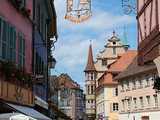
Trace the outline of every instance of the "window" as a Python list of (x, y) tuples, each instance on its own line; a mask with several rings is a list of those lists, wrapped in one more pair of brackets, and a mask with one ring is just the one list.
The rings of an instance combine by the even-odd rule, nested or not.
[(150, 96), (146, 96), (147, 102), (148, 107), (150, 104)]
[(157, 95), (153, 95), (154, 99), (155, 107), (159, 106), (158, 105), (158, 100)]
[(8, 60), (14, 62), (16, 61), (16, 32), (15, 28), (8, 23), (4, 21), (0, 18), (0, 58), (4, 60)]
[(88, 94), (90, 94), (90, 87), (89, 85), (87, 90)]
[(95, 93), (94, 92), (94, 88), (92, 84), (91, 89), (91, 94)]
[(22, 69), (25, 65), (25, 42), (24, 37), (21, 32), (20, 34), (19, 32), (18, 37), (18, 61), (19, 67), (22, 67)]
[(124, 112), (125, 108), (125, 103), (123, 99), (122, 101), (122, 109)]
[(91, 80), (94, 80), (94, 73), (91, 73)]
[(116, 49), (117, 48), (113, 47), (113, 55), (116, 55)]
[(136, 88), (136, 81), (134, 79), (133, 84), (133, 90), (137, 89)]
[(14, 63), (16, 60), (16, 30), (12, 27), (10, 25), (9, 29), (10, 33), (9, 31), (9, 60), (13, 61)]
[(131, 106), (131, 100), (129, 99), (127, 99), (128, 105), (128, 110), (130, 110)]
[(150, 86), (149, 77), (147, 74), (146, 79), (146, 86), (144, 87), (149, 87)]
[(122, 81), (121, 88), (121, 92), (124, 92), (124, 83)]
[(140, 104), (142, 109), (144, 106), (143, 101), (143, 97), (138, 98), (140, 99)]
[(126, 81), (127, 89), (128, 90), (130, 90), (129, 81)]
[(102, 59), (102, 66), (106, 66), (107, 64), (107, 60), (106, 59)]
[(0, 17), (0, 60), (2, 56), (1, 57), (2, 52), (1, 54), (2, 51), (1, 48), (2, 48), (1, 44), (2, 40), (2, 19)]
[(137, 108), (137, 98), (133, 98), (134, 104), (134, 108)]
[(93, 104), (93, 100), (91, 100), (92, 105)]
[(113, 111), (118, 111), (118, 103), (113, 103)]
[(2, 38), (2, 59), (7, 60), (7, 50), (8, 44), (7, 44), (8, 30), (8, 25), (4, 20), (3, 23), (3, 31), (2, 35), (3, 33)]
[(113, 91), (113, 96), (118, 96), (118, 88), (114, 88)]
[(139, 80), (139, 88), (140, 88), (144, 87), (142, 85), (142, 80)]

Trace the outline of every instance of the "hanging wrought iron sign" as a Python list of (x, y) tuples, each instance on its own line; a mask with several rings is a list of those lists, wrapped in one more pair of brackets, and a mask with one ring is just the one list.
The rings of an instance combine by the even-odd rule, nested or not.
[(128, 15), (132, 13), (136, 14), (137, 10), (136, 4), (136, 0), (122, 0), (122, 7), (125, 15), (126, 14)]
[(90, 18), (91, 14), (91, 0), (67, 0), (67, 8), (66, 12), (65, 19), (67, 19), (75, 23), (80, 23)]

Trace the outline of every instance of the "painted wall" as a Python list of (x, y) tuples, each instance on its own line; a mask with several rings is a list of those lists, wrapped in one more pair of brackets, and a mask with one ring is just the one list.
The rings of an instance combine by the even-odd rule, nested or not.
[[(32, 71), (32, 24), (30, 20), (29, 22), (29, 19), (17, 11), (11, 3), (7, 0), (1, 0), (0, 7), (0, 17), (5, 20), (5, 21), (10, 23), (10, 24), (16, 28), (17, 32), (22, 32), (24, 34), (25, 42), (25, 56), (26, 54), (25, 61), (25, 65), (26, 71), (31, 73)], [(31, 11), (31, 16), (32, 14), (32, 0), (28, 0), (26, 4), (26, 8), (30, 9)], [(17, 57), (17, 61), (18, 59), (18, 47), (16, 48), (17, 50), (16, 49)]]

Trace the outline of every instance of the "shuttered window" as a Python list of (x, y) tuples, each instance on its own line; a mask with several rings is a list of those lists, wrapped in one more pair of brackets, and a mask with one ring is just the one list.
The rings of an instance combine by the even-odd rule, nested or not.
[(3, 60), (7, 60), (7, 50), (8, 44), (7, 46), (8, 40), (7, 41), (8, 33), (8, 25), (4, 20), (3, 22), (3, 31), (2, 35), (3, 33), (2, 40), (2, 58)]
[(21, 33), (19, 33), (18, 36), (18, 61), (19, 67), (24, 68), (25, 64), (25, 44), (24, 35)]
[(10, 26), (9, 27), (9, 47), (8, 52), (9, 50), (8, 54), (9, 52), (8, 56), (9, 60), (15, 62), (16, 60), (16, 31), (14, 27)]
[(2, 59), (2, 19), (0, 17), (0, 59)]
[(14, 62), (16, 61), (16, 32), (15, 28), (5, 21), (0, 18), (0, 59), (5, 60), (11, 61)]

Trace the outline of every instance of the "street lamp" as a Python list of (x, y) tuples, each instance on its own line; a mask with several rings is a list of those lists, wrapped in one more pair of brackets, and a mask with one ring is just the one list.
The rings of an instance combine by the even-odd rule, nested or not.
[(56, 64), (56, 59), (53, 57), (51, 55), (48, 61), (49, 68), (50, 68), (54, 69)]

